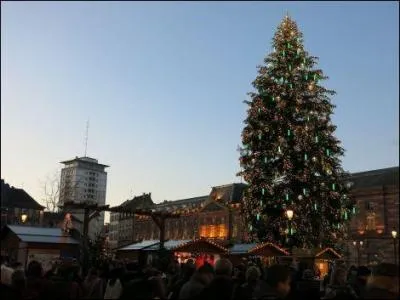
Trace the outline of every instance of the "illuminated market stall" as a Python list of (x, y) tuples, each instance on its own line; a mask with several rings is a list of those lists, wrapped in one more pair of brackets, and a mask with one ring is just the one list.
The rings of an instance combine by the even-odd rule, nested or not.
[(209, 240), (203, 238), (199, 238), (201, 239), (192, 240), (182, 244), (172, 249), (176, 256), (180, 253), (185, 253), (190, 254), (190, 257), (195, 259), (197, 268), (205, 263), (206, 261), (212, 265), (222, 256), (224, 256), (228, 253), (228, 249), (219, 244)]
[(289, 254), (286, 250), (272, 243), (268, 242), (267, 242), (255, 246), (255, 247), (249, 250), (249, 254), (253, 256), (257, 256), (261, 258), (261, 260), (264, 264), (269, 265), (273, 262), (278, 258), (284, 256), (288, 256)]

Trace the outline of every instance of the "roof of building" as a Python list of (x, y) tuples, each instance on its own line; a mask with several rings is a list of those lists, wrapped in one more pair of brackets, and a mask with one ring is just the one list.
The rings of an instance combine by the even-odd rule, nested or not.
[(150, 208), (154, 206), (154, 203), (151, 198), (151, 193), (146, 194), (144, 193), (143, 195), (134, 197), (130, 200), (127, 200), (119, 206), (131, 209), (141, 209)]
[[(26, 242), (42, 243), (61, 244), (78, 244), (78, 241), (65, 234), (60, 228), (48, 228), (27, 226), (7, 225), (8, 230), (14, 233), (21, 241)], [(6, 228), (2, 230), (7, 230)], [(1, 232), (4, 234), (4, 231)]]
[(3, 179), (1, 179), (1, 207), (21, 208), (26, 209), (43, 210), (44, 206), (41, 205), (30, 196), (25, 190), (13, 187), (5, 183)]
[(165, 200), (164, 202), (156, 204), (156, 208), (163, 208), (175, 206), (178, 207), (183, 207), (193, 205), (199, 205), (204, 202), (208, 199), (208, 195), (204, 195), (206, 196), (202, 196), (184, 199), (168, 201), (169, 200)]
[(350, 174), (350, 179), (353, 184), (352, 189), (368, 188), (391, 185), (399, 187), (399, 166), (395, 167), (387, 168), (354, 173)]
[(103, 164), (99, 164), (97, 159), (92, 158), (88, 157), (76, 157), (73, 159), (60, 162), (61, 163), (66, 165), (70, 164), (74, 162), (82, 162), (86, 163), (93, 164), (106, 168), (110, 166)]
[(242, 198), (243, 192), (247, 185), (243, 183), (233, 183), (231, 184), (224, 185), (220, 186), (217, 186), (213, 187), (209, 197), (212, 199), (224, 202), (225, 203), (235, 203), (240, 202)]

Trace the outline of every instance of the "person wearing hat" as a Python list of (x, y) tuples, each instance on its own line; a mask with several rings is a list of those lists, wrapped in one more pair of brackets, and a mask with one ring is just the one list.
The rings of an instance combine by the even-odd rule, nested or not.
[(398, 266), (394, 264), (390, 263), (381, 263), (375, 267), (372, 271), (371, 275), (368, 279), (365, 291), (362, 296), (363, 299), (387, 299), (387, 300), (399, 298), (399, 277)]

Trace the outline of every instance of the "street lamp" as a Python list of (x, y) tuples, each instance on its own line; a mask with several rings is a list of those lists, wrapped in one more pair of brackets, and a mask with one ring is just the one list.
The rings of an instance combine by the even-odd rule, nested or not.
[(394, 261), (396, 265), (397, 263), (397, 258), (396, 243), (397, 232), (394, 227), (391, 233), (393, 238), (393, 242), (394, 256)]
[(353, 241), (353, 244), (357, 251), (357, 263), (359, 267), (360, 265), (360, 249), (363, 245), (363, 241)]
[(288, 233), (289, 235), (288, 240), (290, 249), (290, 253), (292, 253), (292, 244), (290, 236), (292, 234), (291, 221), (293, 217), (294, 213), (292, 209), (288, 209), (287, 211), (286, 209), (286, 215), (288, 219), (289, 222), (288, 223), (289, 227), (288, 225)]
[(21, 222), (24, 223), (27, 221), (28, 215), (26, 213), (22, 213), (21, 216)]

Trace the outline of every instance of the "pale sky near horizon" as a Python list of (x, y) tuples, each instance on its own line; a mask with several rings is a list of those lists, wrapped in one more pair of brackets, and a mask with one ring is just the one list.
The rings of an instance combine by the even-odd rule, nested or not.
[(209, 194), (212, 186), (241, 181), (236, 175), (239, 169), (237, 148), (246, 114), (245, 100), (257, 72), (256, 67), (271, 50), (271, 38), (287, 10), (303, 32), (306, 50), (321, 59), (319, 65), (330, 79), (324, 84), (338, 93), (331, 100), (337, 105), (333, 121), (338, 126), (337, 134), (347, 152), (342, 164), (347, 171), (355, 172), (399, 165), (399, 4), (394, 2), (108, 2), (1, 2), (1, 177), (11, 185), (22, 187), (39, 202), (43, 194), (41, 181), (61, 168), (60, 161), (83, 155), (86, 120), (90, 119), (88, 154), (108, 166), (107, 204), (116, 205), (135, 195), (151, 192), (154, 201), (182, 199)]

